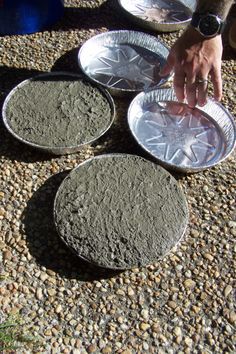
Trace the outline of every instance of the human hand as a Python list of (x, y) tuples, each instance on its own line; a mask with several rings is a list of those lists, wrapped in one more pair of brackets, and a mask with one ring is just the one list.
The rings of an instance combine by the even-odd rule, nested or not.
[(176, 42), (171, 49), (167, 59), (167, 63), (162, 69), (160, 73), (161, 76), (165, 76), (171, 73), (172, 69), (174, 72), (174, 89), (178, 100), (182, 102), (186, 99), (190, 107), (195, 107), (197, 104), (202, 106), (206, 103), (207, 97), (208, 76), (210, 75), (214, 90), (214, 97), (216, 100), (220, 100), (222, 96), (221, 62), (223, 48), (220, 34), (215, 37), (206, 39), (192, 27), (189, 27)]

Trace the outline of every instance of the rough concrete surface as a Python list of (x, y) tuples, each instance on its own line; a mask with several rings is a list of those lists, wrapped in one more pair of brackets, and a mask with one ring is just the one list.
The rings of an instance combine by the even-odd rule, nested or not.
[(73, 146), (77, 146), (84, 144), (97, 138), (105, 131), (112, 121), (112, 113), (109, 101), (99, 88), (85, 80), (57, 73), (56, 75), (40, 76), (23, 83), (12, 92), (6, 105), (5, 112), (8, 124), (14, 133), (23, 140), (42, 146), (56, 147)]
[(186, 228), (188, 220), (188, 213), (186, 199), (176, 181), (165, 169), (138, 156), (123, 154), (110, 154), (91, 159), (74, 170), (70, 174), (61, 185), (56, 198), (55, 207), (55, 220), (59, 234), (76, 252), (80, 256), (96, 265), (112, 269), (129, 269), (151, 264), (163, 257), (179, 242)]
[[(187, 197), (190, 214), (190, 222), (185, 236), (180, 245), (161, 261), (145, 267), (123, 272), (109, 272), (89, 265), (77, 259), (58, 237), (53, 224), (52, 211), (54, 197), (59, 185), (70, 169), (89, 157), (103, 153), (118, 152), (133, 153), (144, 156), (130, 135), (126, 121), (126, 114), (129, 102), (128, 98), (115, 99), (118, 116), (111, 130), (95, 144), (74, 155), (54, 157), (40, 153), (18, 142), (0, 125), (1, 144), (0, 149), (0, 196), (1, 200), (0, 213), (0, 273), (0, 317), (2, 322), (10, 313), (19, 313), (24, 323), (22, 328), (40, 339), (38, 346), (27, 348), (26, 343), (17, 353), (229, 353), (235, 353), (235, 250), (236, 223), (235, 218), (235, 153), (221, 164), (211, 169), (191, 175), (176, 176)], [(82, 43), (95, 34), (114, 29), (140, 29), (131, 23), (115, 7), (116, 1), (81, 1), (71, 0), (65, 2), (66, 8), (64, 18), (50, 30), (30, 35), (0, 37), (0, 95), (1, 102), (17, 83), (37, 73), (53, 70), (78, 70), (77, 52)], [(223, 104), (236, 116), (236, 73), (235, 55), (229, 47), (225, 36), (222, 72), (224, 83)], [(169, 46), (175, 41), (179, 33), (158, 35)]]

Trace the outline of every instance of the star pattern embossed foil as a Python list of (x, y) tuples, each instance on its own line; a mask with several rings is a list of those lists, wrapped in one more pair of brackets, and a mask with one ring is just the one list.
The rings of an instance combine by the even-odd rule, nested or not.
[(139, 94), (131, 103), (128, 114), (128, 119), (130, 128), (135, 138), (140, 145), (166, 167), (184, 172), (196, 171), (210, 167), (224, 160), (233, 150), (235, 143), (236, 130), (233, 118), (223, 106), (215, 101), (209, 100), (206, 106), (193, 109), (182, 103), (177, 102), (172, 89), (159, 89)]
[(124, 31), (110, 31), (93, 37), (82, 45), (78, 56), (80, 65), (85, 74), (94, 81), (106, 87), (114, 94), (119, 94), (123, 92), (138, 92), (150, 89), (161, 85), (167, 81), (168, 77), (162, 78), (159, 74), (160, 70), (166, 62), (169, 51), (162, 42), (155, 37), (141, 32), (122, 30)]

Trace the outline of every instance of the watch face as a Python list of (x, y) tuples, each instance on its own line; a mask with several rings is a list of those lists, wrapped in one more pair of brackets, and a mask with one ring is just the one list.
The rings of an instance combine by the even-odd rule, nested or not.
[(212, 36), (218, 33), (220, 25), (220, 22), (216, 16), (212, 15), (207, 15), (200, 20), (199, 25), (199, 29), (201, 33), (205, 36)]

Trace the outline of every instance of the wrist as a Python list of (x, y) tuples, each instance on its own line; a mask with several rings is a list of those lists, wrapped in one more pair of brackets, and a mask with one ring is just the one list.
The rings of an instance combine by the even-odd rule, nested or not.
[(210, 13), (220, 17), (223, 21), (225, 21), (229, 12), (230, 9), (234, 2), (234, 0), (216, 0), (212, 1), (208, 0), (198, 0), (197, 3), (196, 11), (199, 13)]

